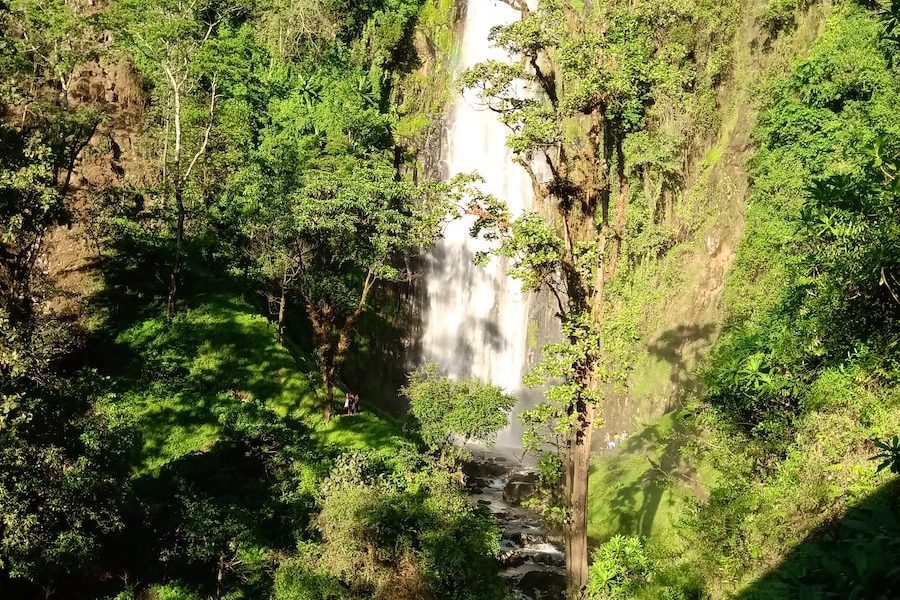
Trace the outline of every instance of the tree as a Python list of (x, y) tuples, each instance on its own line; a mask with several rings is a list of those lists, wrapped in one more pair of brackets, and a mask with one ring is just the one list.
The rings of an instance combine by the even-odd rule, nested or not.
[[(64, 201), (75, 159), (68, 152), (78, 153), (94, 124), (68, 134), (79, 143), (53, 146), (54, 136), (67, 125), (63, 118), (47, 131), (0, 125), (0, 144), (5, 150), (0, 167), (0, 325), (0, 518), (0, 563), (5, 574), (24, 579), (51, 590), (60, 576), (80, 573), (96, 555), (103, 536), (121, 527), (120, 510), (128, 470), (125, 459), (132, 442), (127, 428), (120, 418), (97, 408), (86, 383), (59, 375), (57, 365), (69, 358), (78, 347), (79, 334), (71, 324), (60, 320), (44, 301), (37, 262), (44, 253), (43, 241), (50, 230), (68, 218)], [(34, 104), (28, 114), (41, 114)]]
[(397, 180), (392, 165), (383, 162), (353, 161), (340, 171), (310, 170), (305, 173), (301, 187), (291, 198), (291, 224), (295, 242), (292, 267), (296, 290), (312, 326), (317, 361), (326, 389), (324, 409), (326, 420), (331, 417), (333, 406), (333, 391), (353, 340), (358, 319), (367, 308), (371, 293), (378, 282), (405, 280), (412, 275), (395, 265), (400, 257), (432, 244), (437, 235), (442, 209), (441, 194), (415, 185), (407, 179)]
[(32, 0), (13, 0), (0, 9), (0, 21), (4, 28), (4, 35), (0, 40), (7, 54), (0, 64), (5, 84), (1, 93), (10, 113), (8, 121), (16, 121), (23, 129), (38, 122), (53, 126), (56, 120), (66, 121), (73, 94), (71, 87), (78, 65), (88, 59), (94, 50), (92, 46), (96, 32), (92, 30), (91, 21), (70, 5), (61, 1), (39, 2)]
[[(524, 414), (526, 447), (535, 450), (547, 443), (555, 444), (563, 456), (565, 484), (567, 573), (571, 592), (576, 593), (587, 581), (587, 496), (591, 439), (599, 405), (608, 387), (625, 380), (636, 330), (629, 319), (620, 318), (612, 286), (620, 266), (629, 194), (623, 151), (624, 135), (640, 127), (650, 85), (653, 48), (650, 23), (628, 7), (611, 2), (585, 8), (582, 3), (559, 0), (543, 1), (535, 12), (522, 0), (509, 0), (523, 14), (520, 21), (493, 29), (491, 37), (495, 44), (522, 59), (517, 63), (490, 61), (476, 65), (461, 77), (461, 87), (473, 90), (486, 107), (496, 112), (511, 131), (508, 142), (517, 162), (529, 174), (537, 202), (546, 217), (532, 212), (513, 221), (496, 199), (475, 200), (468, 210), (479, 217), (478, 229), (491, 228), (502, 242), (496, 252), (511, 259), (511, 273), (532, 289), (547, 289), (553, 294), (565, 341), (544, 347), (544, 360), (528, 378), (529, 383), (563, 380), (548, 391), (545, 402)], [(535, 85), (540, 93), (524, 98), (520, 90)], [(544, 180), (536, 164), (545, 165), (550, 180)]]
[(507, 424), (509, 412), (515, 404), (515, 399), (507, 394), (497, 386), (484, 384), (475, 379), (453, 381), (440, 375), (436, 364), (430, 363), (410, 373), (408, 384), (400, 391), (410, 404), (410, 412), (418, 421), (422, 438), (433, 449), (441, 449), (454, 435), (462, 437), (467, 442), (471, 439), (488, 441)]
[(278, 322), (281, 331), (289, 294), (297, 294), (312, 326), (316, 356), (326, 391), (324, 410), (327, 420), (332, 415), (334, 390), (354, 337), (356, 324), (366, 309), (375, 284), (385, 281), (403, 281), (412, 275), (393, 265), (400, 257), (432, 243), (438, 233), (440, 194), (414, 185), (408, 180), (397, 181), (391, 164), (353, 160), (342, 173), (314, 169), (305, 170), (295, 189), (280, 189), (257, 204), (249, 220), (251, 248), (262, 271), (276, 281), (279, 289)]
[(0, 368), (0, 567), (3, 577), (13, 576), (43, 586), (48, 596), (60, 576), (82, 572), (96, 554), (103, 536), (121, 527), (120, 508), (127, 477), (125, 457), (131, 446), (131, 437), (121, 417), (99, 408), (88, 387), (96, 382), (61, 375), (59, 366), (78, 348), (79, 335), (70, 324), (58, 318), (45, 300), (45, 281), (38, 264), (45, 255), (44, 241), (52, 229), (68, 222), (67, 198), (71, 191), (76, 162), (98, 126), (102, 116), (89, 105), (73, 102), (72, 82), (79, 63), (87, 58), (91, 38), (86, 20), (60, 1), (40, 4), (25, 0), (0, 6), (2, 58), (0, 62), (0, 120)]
[[(0, 563), (11, 576), (23, 578), (50, 590), (61, 575), (78, 575), (95, 560), (105, 536), (122, 527), (121, 508), (126, 493), (129, 468), (126, 458), (132, 448), (133, 437), (129, 425), (119, 416), (96, 409), (92, 400), (78, 384), (61, 380), (39, 362), (46, 359), (22, 347), (15, 356), (9, 343), (0, 345), (0, 403), (0, 502), (3, 524), (0, 528)], [(26, 356), (30, 373), (17, 372), (9, 359), (21, 360)], [(0, 318), (7, 343), (12, 334)], [(47, 341), (31, 339), (32, 344)]]
[[(185, 198), (198, 164), (208, 147), (217, 107), (217, 68), (214, 58), (204, 53), (222, 22), (237, 12), (235, 5), (173, 0), (149, 3), (138, 0), (125, 0), (116, 4), (112, 19), (122, 36), (120, 44), (153, 85), (162, 112), (161, 117), (163, 130), (159, 177), (164, 197), (174, 200), (174, 245), (166, 305), (168, 319), (175, 315), (183, 268), (188, 207)], [(201, 94), (207, 97), (205, 101), (199, 100)]]
[[(260, 133), (260, 142), (252, 161), (236, 181), (235, 200), (241, 204), (248, 247), (260, 274), (278, 290), (277, 319), (281, 331), (287, 303), (296, 296), (311, 323), (316, 357), (326, 393), (323, 409), (327, 420), (332, 416), (334, 390), (354, 337), (358, 319), (368, 307), (373, 290), (381, 282), (400, 282), (414, 275), (400, 265), (403, 257), (430, 246), (439, 234), (441, 220), (453, 195), (453, 186), (432, 182), (413, 183), (410, 178), (398, 174), (392, 162), (393, 143), (389, 118), (378, 111), (345, 70), (318, 75), (298, 74), (304, 86), (290, 86), (291, 92), (270, 104), (269, 125)], [(317, 88), (309, 84), (314, 80), (322, 81)]]
[(318, 54), (323, 52), (337, 37), (340, 31), (341, 19), (335, 5), (324, 0), (303, 0), (299, 2), (287, 2), (280, 0), (272, 3), (272, 7), (262, 13), (262, 33), (278, 55), (284, 59), (301, 58), (307, 53)]
[(43, 250), (43, 241), (48, 231), (66, 218), (66, 211), (52, 166), (53, 160), (51, 148), (42, 143), (39, 134), (27, 135), (6, 126), (0, 126), (0, 135), (5, 151), (0, 169), (0, 234), (2, 238), (0, 245), (0, 276), (9, 315), (16, 321), (29, 319), (33, 303), (32, 293), (35, 265)]

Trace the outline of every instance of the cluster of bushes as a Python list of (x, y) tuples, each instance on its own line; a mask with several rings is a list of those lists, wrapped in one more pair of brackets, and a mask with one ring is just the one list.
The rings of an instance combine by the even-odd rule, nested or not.
[[(203, 598), (254, 598), (271, 596), (284, 599), (407, 598), (504, 599), (507, 590), (497, 575), (500, 530), (492, 515), (468, 501), (458, 474), (439, 465), (411, 443), (408, 450), (388, 453), (376, 450), (347, 453), (315, 443), (303, 422), (280, 416), (254, 400), (219, 411), (219, 438), (212, 447), (184, 455), (130, 481), (127, 462), (135, 439), (107, 415), (77, 419), (80, 456), (58, 444), (28, 450), (26, 430), (18, 426), (14, 444), (4, 444), (0, 458), (5, 467), (0, 481), (7, 523), (17, 528), (3, 530), (4, 569), (17, 581), (41, 582), (47, 592), (91, 596), (105, 590), (126, 588), (114, 597)], [(123, 574), (119, 581), (97, 581), (91, 571), (98, 566)], [(73, 427), (73, 419), (66, 419), (55, 428)], [(35, 477), (35, 457), (45, 475)], [(145, 585), (144, 581), (167, 581), (171, 583)], [(32, 505), (43, 505), (45, 510), (31, 512)]]
[(506, 590), (495, 574), (500, 541), (496, 523), (488, 513), (470, 504), (457, 478), (421, 456), (415, 449), (389, 455), (378, 451), (339, 453), (315, 447), (301, 424), (280, 417), (259, 405), (242, 406), (222, 413), (222, 438), (211, 450), (167, 464), (158, 474), (139, 482), (140, 522), (128, 532), (148, 540), (134, 559), (139, 571), (178, 583), (166, 593), (191, 597), (315, 599), (373, 598), (502, 598)]
[(419, 598), (483, 599), (504, 598), (507, 591), (496, 573), (499, 550), (499, 526), (490, 514), (472, 505), (462, 492), (458, 479), (446, 471), (431, 469), (417, 452), (388, 459), (358, 455), (343, 455), (321, 487), (320, 508), (315, 524), (320, 536), (315, 542), (301, 544), (296, 556), (280, 566), (276, 576), (275, 597), (280, 598), (382, 598), (386, 599)]

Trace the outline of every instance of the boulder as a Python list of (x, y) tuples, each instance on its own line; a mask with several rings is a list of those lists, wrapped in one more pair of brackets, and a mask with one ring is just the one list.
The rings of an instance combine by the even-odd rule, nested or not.
[(489, 483), (488, 481), (479, 477), (474, 478), (467, 478), (466, 484), (469, 489), (476, 491), (480, 491), (487, 487)]
[(533, 497), (536, 489), (537, 481), (537, 476), (532, 473), (516, 473), (511, 475), (503, 491), (503, 499), (510, 504), (515, 505), (520, 505), (526, 500)]
[(514, 568), (523, 565), (527, 560), (529, 558), (527, 554), (517, 549), (512, 550), (501, 553), (500, 560), (501, 565), (507, 568)]
[(566, 582), (564, 574), (558, 571), (544, 570), (527, 571), (520, 579), (516, 588), (528, 597), (537, 600), (561, 600), (565, 598), (566, 586)]
[(533, 556), (533, 562), (541, 564), (556, 567), (565, 567), (565, 556), (561, 553), (538, 553)]
[(484, 460), (476, 460), (465, 463), (462, 470), (468, 479), (478, 478), (483, 479), (493, 479), (507, 474), (509, 470), (508, 466), (494, 459), (488, 459)]

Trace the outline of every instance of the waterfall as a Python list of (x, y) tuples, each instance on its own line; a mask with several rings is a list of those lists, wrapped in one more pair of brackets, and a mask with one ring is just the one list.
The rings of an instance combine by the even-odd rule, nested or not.
[[(528, 358), (530, 294), (523, 291), (519, 282), (508, 277), (506, 261), (493, 257), (488, 265), (478, 266), (473, 263), (476, 252), (490, 249), (490, 242), (482, 238), (472, 238), (469, 232), (475, 217), (467, 215), (446, 224), (443, 238), (429, 256), (425, 284), (427, 296), (422, 333), (422, 352), (424, 360), (437, 362), (452, 378), (472, 377), (498, 385), (519, 399), (514, 414), (530, 403), (534, 393), (522, 387), (522, 379)], [(448, 178), (460, 173), (477, 172), (484, 180), (482, 189), (505, 201), (513, 217), (531, 208), (534, 200), (530, 180), (522, 167), (514, 163), (505, 142), (510, 130), (498, 120), (497, 114), (484, 107), (471, 93), (458, 94), (449, 117), (442, 154), (444, 175)], [(494, 47), (487, 39), (492, 27), (516, 21), (521, 15), (502, 0), (468, 0), (466, 8), (458, 66), (460, 72), (484, 60), (513, 60), (507, 53)], [(497, 446), (521, 446), (520, 429), (514, 421), (498, 437)]]

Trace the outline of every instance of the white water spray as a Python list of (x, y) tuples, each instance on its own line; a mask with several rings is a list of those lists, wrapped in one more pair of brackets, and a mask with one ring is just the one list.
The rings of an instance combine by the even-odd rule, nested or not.
[[(472, 376), (499, 386), (519, 399), (518, 413), (529, 395), (521, 383), (528, 356), (530, 294), (523, 292), (520, 284), (508, 276), (505, 261), (493, 257), (487, 266), (474, 265), (473, 260), (477, 252), (490, 249), (492, 243), (482, 238), (472, 238), (469, 233), (475, 217), (467, 216), (448, 223), (442, 239), (429, 257), (426, 280), (427, 302), (422, 341), (423, 359), (437, 363), (453, 378)], [(509, 131), (498, 119), (497, 114), (489, 110), (472, 95), (457, 95), (450, 117), (443, 156), (445, 174), (448, 178), (461, 173), (477, 172), (484, 180), (481, 189), (506, 202), (512, 216), (516, 217), (533, 206), (533, 195), (529, 177), (522, 167), (514, 163), (506, 142)], [(505, 51), (493, 47), (488, 38), (491, 27), (516, 21), (521, 15), (502, 0), (469, 0), (466, 9), (458, 68), (460, 72), (486, 60), (514, 61)], [(512, 425), (498, 436), (497, 446), (521, 446), (520, 429)]]

